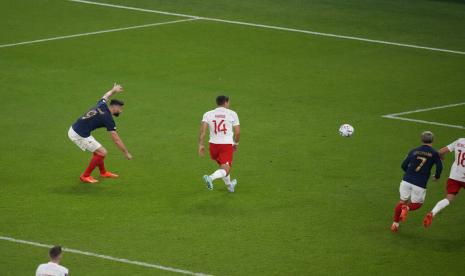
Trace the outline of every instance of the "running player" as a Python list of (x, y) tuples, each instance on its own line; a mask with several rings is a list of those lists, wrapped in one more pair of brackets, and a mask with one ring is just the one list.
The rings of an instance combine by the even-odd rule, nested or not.
[(116, 84), (114, 84), (113, 88), (103, 95), (103, 97), (98, 101), (97, 105), (87, 112), (81, 117), (69, 128), (68, 135), (72, 142), (73, 142), (84, 151), (88, 150), (94, 154), (88, 166), (84, 172), (80, 177), (80, 181), (88, 183), (94, 183), (99, 182), (91, 176), (92, 171), (98, 166), (100, 171), (100, 176), (106, 178), (116, 178), (119, 176), (106, 170), (104, 163), (104, 159), (107, 154), (107, 151), (91, 134), (95, 129), (105, 127), (110, 134), (114, 142), (117, 146), (124, 154), (128, 160), (132, 159), (132, 156), (126, 148), (119, 136), (116, 130), (116, 126), (112, 116), (118, 117), (123, 111), (124, 102), (114, 99), (107, 105), (109, 98), (114, 94), (123, 92), (123, 86)]
[(447, 194), (445, 198), (438, 202), (432, 210), (432, 211), (427, 214), (424, 220), (424, 225), (426, 228), (430, 226), (436, 214), (440, 212), (444, 208), (448, 206), (455, 198), (461, 188), (465, 188), (465, 138), (461, 138), (446, 147), (442, 148), (439, 152), (441, 157), (450, 152), (455, 152), (455, 160), (453, 164), (451, 169), (449, 178), (447, 182)]
[(198, 153), (202, 158), (205, 154), (204, 137), (205, 139), (206, 129), (209, 127), (210, 138), (209, 143), (210, 144), (209, 149), (211, 158), (217, 162), (220, 168), (210, 175), (204, 175), (203, 179), (206, 184), (208, 189), (213, 190), (213, 181), (217, 179), (222, 178), (227, 187), (229, 192), (233, 192), (237, 183), (237, 179), (231, 180), (230, 178), (230, 174), (233, 158), (233, 152), (236, 151), (239, 144), (240, 134), (240, 125), (238, 115), (233, 111), (229, 109), (229, 97), (225, 96), (218, 96), (216, 99), (217, 107), (216, 109), (206, 112), (203, 116), (200, 129)]
[(422, 145), (421, 146), (410, 151), (407, 157), (403, 162), (401, 166), (405, 173), (399, 189), (400, 193), (400, 200), (394, 210), (394, 220), (391, 226), (391, 232), (397, 232), (399, 227), (399, 223), (405, 221), (409, 210), (413, 211), (419, 209), (422, 205), (424, 201), (426, 193), (427, 183), (429, 179), (433, 165), (436, 165), (436, 172), (432, 179), (435, 181), (440, 178), (443, 166), (438, 152), (432, 148), (434, 137), (433, 133), (429, 131), (424, 131), (421, 136)]

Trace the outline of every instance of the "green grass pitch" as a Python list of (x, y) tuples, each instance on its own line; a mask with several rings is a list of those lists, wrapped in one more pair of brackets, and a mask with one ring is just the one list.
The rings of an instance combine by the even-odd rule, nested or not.
[[(394, 236), (389, 230), (401, 175), (400, 164), (408, 150), (418, 145), (420, 132), (429, 129), (437, 135), (436, 147), (443, 146), (464, 134), (465, 130), (382, 118), (382, 115), (456, 103), (465, 102), (465, 55), (373, 43), (202, 20), (0, 48), (0, 236), (63, 246), (95, 253), (215, 275), (406, 275), (461, 275), (465, 269), (465, 197), (464, 193), (437, 218), (429, 230), (421, 225), (424, 216), (443, 195), (452, 157), (447, 156), (443, 178), (437, 183), (430, 183), (425, 205), (414, 213)], [(360, 37), (460, 51), (465, 51), (465, 5), (463, 1), (273, 0), (105, 0), (114, 4)], [(179, 17), (58, 0), (0, 0), (0, 45), (26, 41), (183, 19)], [(124, 85), (125, 112), (116, 121), (120, 135), (134, 156), (134, 160), (126, 161), (103, 129), (93, 135), (108, 149), (107, 167), (122, 176), (116, 180), (106, 180), (96, 185), (81, 184), (78, 177), (91, 158), (68, 140), (67, 131), (76, 118), (93, 105), (116, 80)], [(223, 92), (231, 96), (231, 108), (238, 112), (242, 127), (241, 145), (236, 155), (232, 174), (240, 180), (235, 194), (228, 194), (223, 184), (217, 182), (215, 191), (207, 191), (200, 177), (216, 168), (212, 160), (197, 157), (198, 128), (203, 113), (214, 107), (214, 96)], [(63, 263), (73, 275), (171, 275), (175, 273), (76, 254), (66, 253)], [(37, 265), (47, 260), (46, 249), (0, 240), (0, 275), (32, 275)], [(465, 106), (412, 114), (405, 117), (465, 126)], [(355, 126), (355, 135), (349, 139), (340, 137), (337, 132), (339, 125), (346, 122)]]

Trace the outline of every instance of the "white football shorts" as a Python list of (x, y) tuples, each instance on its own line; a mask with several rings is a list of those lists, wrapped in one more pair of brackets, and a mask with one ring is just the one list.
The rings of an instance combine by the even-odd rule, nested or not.
[(411, 203), (423, 203), (425, 199), (426, 193), (426, 189), (423, 188), (412, 184), (405, 181), (400, 182), (400, 189), (399, 187), (400, 194), (400, 198), (402, 201), (406, 201), (410, 199)]
[(80, 149), (84, 151), (89, 150), (87, 151), (93, 152), (95, 151), (102, 146), (93, 136), (85, 137), (87, 138), (82, 137), (74, 131), (72, 127), (70, 127), (68, 132), (68, 136), (71, 141), (77, 145)]

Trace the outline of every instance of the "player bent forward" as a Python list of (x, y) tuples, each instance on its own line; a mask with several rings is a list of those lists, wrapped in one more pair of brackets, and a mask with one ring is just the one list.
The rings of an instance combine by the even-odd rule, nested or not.
[(426, 228), (430, 226), (434, 217), (443, 209), (449, 205), (455, 198), (461, 188), (465, 188), (465, 138), (460, 138), (446, 147), (442, 148), (439, 152), (441, 157), (450, 152), (455, 152), (455, 159), (451, 169), (449, 178), (447, 182), (447, 194), (445, 198), (438, 202), (432, 210), (432, 211), (427, 214), (424, 220), (424, 225)]
[(229, 97), (225, 96), (219, 96), (216, 98), (217, 108), (205, 113), (202, 120), (200, 130), (198, 151), (200, 156), (203, 157), (205, 153), (204, 139), (205, 137), (207, 126), (209, 129), (210, 138), (209, 143), (209, 149), (211, 158), (217, 162), (220, 168), (210, 175), (204, 175), (203, 179), (209, 190), (213, 190), (213, 181), (217, 179), (222, 178), (227, 187), (229, 192), (233, 192), (237, 183), (237, 179), (231, 180), (230, 178), (230, 174), (233, 158), (233, 154), (237, 149), (240, 137), (240, 125), (238, 115), (233, 111), (229, 109)]
[(399, 189), (400, 193), (400, 200), (394, 210), (394, 220), (391, 226), (391, 232), (397, 232), (399, 227), (399, 222), (405, 222), (409, 210), (413, 211), (419, 209), (422, 205), (425, 199), (427, 184), (434, 164), (436, 167), (436, 172), (433, 178), (435, 181), (440, 178), (443, 167), (439, 153), (431, 147), (434, 139), (433, 133), (429, 131), (424, 131), (421, 136), (422, 145), (410, 151), (407, 157), (403, 162), (401, 166), (405, 173)]
[(128, 151), (116, 131), (116, 126), (112, 116), (118, 117), (123, 111), (123, 102), (115, 99), (111, 100), (109, 105), (107, 105), (108, 100), (113, 94), (123, 92), (123, 86), (116, 84), (114, 84), (113, 88), (103, 95), (103, 96), (98, 102), (96, 106), (91, 109), (81, 117), (69, 128), (68, 135), (71, 141), (84, 151), (88, 150), (94, 154), (88, 166), (84, 172), (80, 177), (80, 181), (88, 183), (94, 183), (99, 182), (91, 176), (92, 171), (98, 166), (100, 171), (100, 176), (106, 178), (116, 178), (119, 176), (106, 170), (104, 163), (104, 160), (107, 154), (107, 150), (91, 135), (91, 132), (99, 128), (105, 127), (110, 134), (114, 142), (125, 155), (128, 160), (132, 159), (132, 155)]

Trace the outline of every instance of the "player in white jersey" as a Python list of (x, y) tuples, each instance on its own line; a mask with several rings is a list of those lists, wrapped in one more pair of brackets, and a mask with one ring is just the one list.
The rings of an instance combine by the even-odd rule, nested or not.
[(229, 192), (233, 192), (237, 183), (237, 179), (231, 180), (230, 177), (230, 172), (233, 158), (233, 154), (237, 149), (240, 137), (240, 125), (238, 115), (233, 111), (229, 109), (229, 97), (225, 96), (218, 96), (216, 99), (217, 107), (216, 109), (206, 112), (203, 116), (200, 129), (199, 142), (199, 146), (198, 151), (200, 156), (203, 157), (205, 153), (204, 139), (205, 137), (207, 128), (209, 128), (210, 137), (209, 142), (209, 149), (211, 158), (217, 162), (220, 168), (210, 175), (204, 175), (203, 179), (206, 184), (208, 189), (213, 190), (213, 181), (217, 179), (222, 178), (227, 187)]
[(36, 276), (68, 276), (69, 274), (68, 270), (66, 267), (62, 266), (59, 264), (62, 259), (62, 248), (59, 246), (55, 246), (50, 249), (49, 254), (50, 258), (50, 262), (43, 264), (39, 265), (36, 271)]
[(424, 220), (424, 225), (426, 228), (430, 226), (435, 215), (450, 204), (455, 198), (461, 188), (465, 188), (465, 138), (460, 138), (446, 147), (442, 148), (439, 152), (441, 157), (450, 152), (455, 152), (455, 159), (451, 169), (449, 178), (447, 182), (447, 194), (445, 198), (438, 202), (432, 210), (432, 211), (427, 214)]

